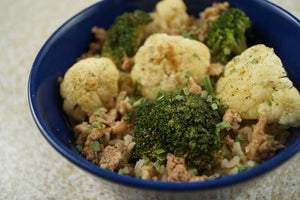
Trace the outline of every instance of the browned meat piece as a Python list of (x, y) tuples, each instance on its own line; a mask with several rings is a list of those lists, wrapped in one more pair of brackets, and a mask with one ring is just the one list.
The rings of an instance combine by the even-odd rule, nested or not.
[(87, 53), (82, 54), (78, 60), (85, 59), (85, 58), (92, 57), (100, 53), (100, 52), (102, 48), (103, 44), (107, 38), (108, 36), (105, 30), (96, 26), (92, 28), (91, 32), (93, 33), (96, 40), (95, 42), (91, 42), (89, 45), (89, 49)]
[[(100, 143), (99, 144), (99, 139), (107, 140), (107, 134), (109, 134), (111, 130), (110, 128), (105, 128), (101, 129), (97, 128), (92, 128), (91, 134), (89, 134), (85, 143), (82, 154), (86, 157), (86, 159), (90, 161), (95, 164), (97, 164), (99, 163), (100, 153), (104, 148), (104, 144)], [(98, 146), (99, 150), (98, 151), (94, 151), (92, 147), (92, 143), (94, 142), (98, 142)]]
[(189, 83), (187, 87), (189, 92), (193, 93), (197, 95), (200, 95), (202, 90), (200, 86), (199, 85), (195, 83), (194, 79), (191, 77), (189, 79)]
[(104, 118), (103, 123), (107, 124), (109, 126), (113, 126), (115, 123), (115, 121), (118, 115), (117, 116), (117, 111), (114, 107), (114, 109), (112, 109), (106, 114)]
[(274, 156), (276, 151), (281, 147), (275, 143), (273, 142), (275, 141), (266, 141), (262, 143), (258, 148), (259, 155), (257, 156), (260, 158), (256, 160), (261, 160), (261, 161), (265, 160)]
[(133, 95), (134, 84), (133, 83), (131, 77), (129, 73), (127, 73), (120, 71), (119, 75), (121, 76), (119, 76), (118, 85), (119, 91), (126, 91), (129, 96)]
[(175, 155), (169, 154), (168, 153), (167, 160), (167, 165), (168, 181), (171, 182), (182, 182), (189, 181), (191, 177), (191, 175), (187, 170), (185, 164), (184, 158), (173, 156)]
[(205, 175), (201, 175), (203, 176), (195, 176), (191, 177), (189, 181), (191, 182), (195, 182), (204, 181), (208, 180), (208, 177)]
[(81, 145), (83, 146), (86, 141), (87, 138), (89, 134), (88, 133), (89, 130), (91, 130), (91, 126), (88, 123), (84, 122), (81, 124), (79, 124), (74, 127), (74, 132), (78, 134), (79, 134), (77, 139), (76, 141), (76, 145)]
[(92, 124), (94, 122), (103, 122), (104, 124), (104, 119), (98, 115), (94, 115), (94, 114), (90, 116), (89, 119), (89, 123)]
[(126, 56), (122, 58), (122, 61), (121, 70), (125, 72), (130, 72), (132, 67), (134, 63), (134, 59)]
[(227, 134), (224, 138), (224, 142), (229, 149), (232, 149), (234, 144), (234, 140), (228, 135)]
[(132, 106), (131, 105), (128, 101), (130, 99), (126, 98), (127, 94), (127, 92), (125, 91), (121, 91), (117, 98), (116, 104), (116, 108), (118, 112), (122, 115), (124, 115), (128, 112), (132, 110)]
[(206, 8), (200, 15), (201, 19), (201, 21), (206, 21), (208, 20), (212, 22), (216, 21), (221, 13), (225, 11), (229, 8), (229, 3), (227, 2), (223, 2), (225, 3), (213, 3), (211, 7)]
[(240, 111), (238, 111), (234, 109), (227, 109), (223, 117), (223, 121), (226, 122), (227, 122), (231, 125), (233, 130), (235, 131), (239, 129), (240, 125), (239, 124), (242, 120), (241, 116), (239, 112)]
[(117, 121), (113, 127), (112, 125), (112, 134), (120, 135), (124, 135), (129, 133), (131, 132), (133, 128), (131, 124), (123, 121), (118, 121), (118, 123)]
[(128, 98), (124, 99), (126, 100), (122, 100), (119, 104), (119, 108), (118, 110), (121, 115), (124, 115), (129, 112), (132, 111), (132, 105), (128, 102)]
[(248, 159), (260, 162), (269, 158), (273, 156), (278, 149), (282, 147), (282, 146), (275, 141), (274, 142), (273, 137), (265, 133), (264, 131), (267, 121), (266, 117), (260, 117), (258, 122), (256, 125), (252, 134), (252, 140), (248, 146), (247, 144), (246, 150), (247, 148), (246, 154)]
[(108, 37), (106, 30), (102, 28), (100, 28), (96, 26), (95, 25), (92, 29), (92, 33), (93, 33), (97, 41), (101, 44), (103, 44)]
[[(223, 2), (225, 3), (213, 3), (211, 7), (206, 8), (202, 13), (200, 13), (200, 23), (191, 29), (195, 29), (194, 31), (199, 41), (206, 42), (209, 33), (211, 28), (212, 23), (217, 20), (220, 14), (225, 11), (229, 8), (229, 3), (227, 2)], [(200, 29), (198, 28), (199, 26), (200, 28)]]
[(130, 153), (124, 143), (125, 142), (119, 142), (113, 146), (112, 145), (106, 146), (102, 154), (102, 159), (101, 157), (100, 165), (102, 168), (106, 168), (112, 171), (113, 171), (119, 168), (123, 163), (127, 163), (127, 161), (130, 155)]
[(208, 75), (213, 76), (219, 76), (223, 71), (224, 67), (225, 66), (219, 63), (213, 63), (209, 65), (208, 71)]

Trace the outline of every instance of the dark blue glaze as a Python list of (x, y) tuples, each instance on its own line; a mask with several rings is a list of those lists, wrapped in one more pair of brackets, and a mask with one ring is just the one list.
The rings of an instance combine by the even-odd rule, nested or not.
[[(300, 133), (299, 129), (292, 130), (294, 135), (288, 140), (288, 147), (273, 158), (266, 162), (248, 171), (239, 174), (205, 182), (185, 183), (170, 183), (146, 181), (119, 175), (102, 169), (99, 167), (90, 163), (75, 153), (73, 144), (71, 141), (71, 133), (64, 122), (62, 108), (62, 101), (59, 94), (59, 85), (57, 81), (58, 77), (63, 75), (68, 68), (74, 63), (81, 53), (87, 51), (88, 45), (92, 38), (90, 31), (91, 27), (95, 25), (108, 28), (116, 16), (125, 11), (137, 9), (151, 11), (157, 1), (141, 0), (105, 0), (90, 7), (79, 13), (64, 24), (52, 35), (41, 49), (34, 62), (29, 79), (28, 88), (28, 97), (31, 111), (34, 119), (40, 131), (52, 146), (61, 154), (70, 161), (81, 168), (99, 177), (124, 185), (147, 189), (181, 191), (202, 190), (222, 187), (239, 183), (246, 181), (272, 170), (296, 154), (300, 149)], [(266, 1), (260, 0), (229, 0), (230, 4), (245, 11), (252, 21), (254, 26), (255, 38), (251, 43), (263, 43), (274, 48), (276, 52), (282, 60), (291, 80), (298, 89), (300, 89), (300, 21), (282, 9)], [(212, 1), (206, 0), (187, 0), (186, 2), (190, 13), (195, 15), (204, 8), (210, 5)]]

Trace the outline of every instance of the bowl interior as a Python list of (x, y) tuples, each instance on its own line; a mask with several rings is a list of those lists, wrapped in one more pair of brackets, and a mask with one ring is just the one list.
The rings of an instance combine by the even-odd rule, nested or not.
[[(155, 189), (169, 189), (170, 182), (161, 188), (161, 183), (148, 183), (146, 185), (140, 185), (141, 180), (134, 180), (128, 177), (124, 177), (105, 171), (90, 163), (76, 154), (74, 145), (72, 142), (72, 133), (65, 123), (62, 108), (62, 100), (59, 94), (59, 88), (58, 77), (63, 76), (66, 70), (74, 64), (76, 60), (83, 52), (87, 51), (89, 42), (92, 40), (91, 28), (96, 25), (101, 27), (108, 28), (113, 22), (116, 16), (120, 15), (123, 11), (131, 11), (138, 9), (149, 11), (153, 10), (154, 6), (157, 1), (141, 0), (121, 1), (123, 0), (105, 0), (92, 6), (76, 15), (59, 28), (48, 40), (39, 53), (33, 65), (29, 81), (28, 93), (31, 110), (36, 123), (43, 134), (50, 144), (59, 151), (62, 155), (82, 168), (97, 175), (110, 180), (140, 187), (146, 187), (150, 186)], [(300, 24), (298, 20), (281, 9), (274, 5), (265, 1), (257, 0), (240, 1), (238, 0), (229, 0), (231, 6), (240, 8), (247, 13), (253, 23), (255, 38), (250, 42), (251, 44), (262, 43), (274, 48), (277, 55), (281, 58), (290, 78), (299, 91), (300, 88), (300, 58), (299, 54), (300, 50)], [(225, 185), (229, 183), (237, 183), (255, 175), (263, 173), (277, 166), (296, 153), (300, 147), (300, 133), (299, 129), (294, 129), (292, 137), (289, 138), (288, 147), (275, 157), (256, 168), (246, 172), (230, 177), (226, 177), (216, 180), (200, 183), (196, 183), (190, 184), (194, 187), (185, 188), (187, 184), (183, 187), (179, 186), (172, 186), (173, 189), (198, 189)], [(199, 11), (212, 4), (210, 0), (186, 0), (189, 12), (197, 17)]]

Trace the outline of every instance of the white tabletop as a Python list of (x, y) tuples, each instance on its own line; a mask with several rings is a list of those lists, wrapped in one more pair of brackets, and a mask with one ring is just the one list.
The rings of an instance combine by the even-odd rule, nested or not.
[[(47, 38), (65, 21), (79, 11), (98, 1), (94, 0), (75, 1), (71, 0), (22, 0), (0, 0), (0, 112), (0, 199), (121, 199), (94, 178), (73, 165), (55, 151), (46, 141), (37, 129), (33, 121), (28, 107), (27, 96), (27, 82), (30, 68), (37, 53)], [(300, 153), (285, 164), (268, 175), (264, 182), (234, 198), (236, 199), (300, 199)], [(300, 19), (300, 4), (298, 0), (271, 0), (296, 15)]]

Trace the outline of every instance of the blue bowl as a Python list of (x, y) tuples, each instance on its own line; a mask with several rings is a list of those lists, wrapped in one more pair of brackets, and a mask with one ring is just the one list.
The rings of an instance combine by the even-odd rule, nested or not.
[[(146, 181), (120, 175), (105, 170), (89, 162), (77, 154), (72, 139), (72, 134), (66, 125), (62, 109), (62, 100), (59, 94), (59, 88), (58, 77), (63, 76), (65, 72), (83, 52), (87, 51), (89, 42), (93, 39), (90, 30), (95, 25), (106, 28), (112, 24), (115, 18), (123, 12), (138, 9), (149, 11), (153, 10), (157, 1), (141, 0), (104, 0), (82, 11), (63, 24), (46, 42), (38, 54), (31, 69), (28, 86), (28, 98), (32, 115), (40, 131), (50, 144), (63, 156), (77, 166), (98, 177), (120, 194), (129, 198), (139, 198), (138, 195), (166, 199), (198, 197), (200, 195), (210, 197), (221, 193), (226, 194), (230, 191), (234, 193), (234, 185), (243, 183), (245, 187), (261, 179), (260, 175), (266, 174), (288, 160), (300, 150), (300, 129), (292, 129), (293, 133), (287, 143), (287, 148), (271, 159), (248, 171), (214, 180), (204, 182), (184, 183), (171, 183)], [(300, 36), (300, 24), (299, 20), (284, 10), (269, 2), (261, 0), (229, 0), (230, 6), (239, 8), (246, 12), (253, 23), (255, 37), (250, 43), (262, 43), (274, 48), (276, 53), (281, 58), (290, 78), (299, 91), (300, 87)], [(186, 3), (190, 14), (196, 15), (200, 11), (212, 3), (208, 0), (188, 0)], [(258, 176), (260, 179), (253, 179)]]

